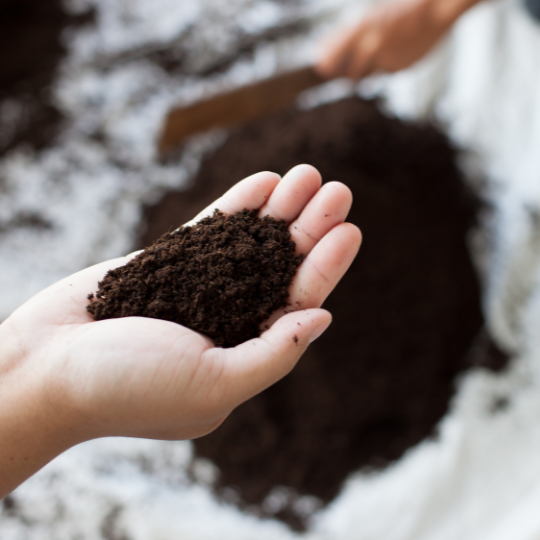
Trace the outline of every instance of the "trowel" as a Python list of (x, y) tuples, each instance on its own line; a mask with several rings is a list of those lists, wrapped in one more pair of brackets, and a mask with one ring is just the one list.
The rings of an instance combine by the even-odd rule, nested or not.
[(323, 83), (328, 82), (311, 67), (306, 67), (281, 74), (194, 103), (185, 107), (178, 107), (171, 110), (166, 117), (158, 145), (160, 155), (165, 156), (190, 136), (218, 127), (227, 128), (243, 124), (284, 108), (293, 102), (302, 91)]

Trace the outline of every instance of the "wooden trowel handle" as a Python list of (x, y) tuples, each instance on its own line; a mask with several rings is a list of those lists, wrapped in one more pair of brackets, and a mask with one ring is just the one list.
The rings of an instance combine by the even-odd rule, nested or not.
[(186, 107), (173, 108), (168, 114), (158, 144), (159, 150), (162, 156), (179, 145), (183, 140), (192, 135), (217, 127), (229, 127), (245, 123), (281, 109), (293, 102), (299, 93), (311, 87), (321, 84), (325, 81), (311, 66), (275, 76), (193, 104)]

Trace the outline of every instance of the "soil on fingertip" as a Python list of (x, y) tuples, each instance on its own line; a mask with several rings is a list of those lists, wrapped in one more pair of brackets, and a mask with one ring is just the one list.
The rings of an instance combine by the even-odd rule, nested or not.
[(268, 216), (257, 218), (258, 211), (244, 210), (232, 215), (226, 215), (216, 210), (212, 216), (203, 219), (193, 226), (181, 228), (165, 234), (152, 245), (125, 265), (110, 271), (100, 283), (96, 294), (89, 294), (88, 312), (97, 320), (134, 316), (147, 317), (172, 321), (207, 335), (220, 347), (233, 347), (260, 335), (261, 326), (273, 312), (288, 305), (289, 286), (304, 256), (295, 254), (295, 245), (285, 222)]
[(288, 111), (257, 122), (232, 134), (222, 147), (206, 158), (188, 191), (167, 194), (159, 204), (147, 210), (147, 230), (142, 242), (148, 244), (179, 221), (187, 221), (239, 180), (263, 169), (283, 174), (299, 163), (310, 163), (319, 169), (325, 181), (340, 180), (352, 189), (354, 200), (348, 220), (361, 228), (364, 239), (359, 255), (324, 305), (333, 315), (333, 324), (310, 348), (290, 375), (240, 407), (214, 433), (194, 441), (197, 456), (211, 460), (220, 471), (216, 492), (261, 515), (280, 518), (296, 529), (302, 529), (313, 509), (334, 499), (348, 475), (362, 468), (380, 468), (397, 459), (408, 449), (436, 433), (436, 425), (446, 413), (455, 390), (456, 376), (473, 365), (502, 370), (507, 360), (483, 334), (480, 288), (466, 242), (478, 208), (456, 164), (457, 154), (443, 133), (431, 126), (410, 124), (382, 114), (376, 103), (351, 98), (303, 112)]

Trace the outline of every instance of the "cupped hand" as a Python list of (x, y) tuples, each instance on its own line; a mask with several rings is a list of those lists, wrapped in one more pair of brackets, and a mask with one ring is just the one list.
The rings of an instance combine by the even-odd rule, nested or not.
[(360, 245), (361, 235), (355, 226), (344, 222), (352, 201), (350, 190), (339, 182), (330, 182), (321, 187), (321, 176), (312, 166), (303, 165), (293, 168), (283, 179), (270, 172), (259, 173), (240, 182), (196, 218), (209, 214), (215, 207), (226, 213), (260, 208), (260, 214), (286, 220), (298, 251), (306, 256), (290, 288), (291, 312), (282, 311), (273, 315), (269, 328), (258, 338), (229, 349), (216, 348), (208, 337), (172, 322), (139, 317), (94, 321), (86, 311), (88, 293), (94, 292), (107, 271), (126, 263), (134, 255), (104, 262), (66, 278), (40, 293), (15, 312), (0, 328), (0, 336), (11, 345), (7, 372), (33, 380), (48, 413), (69, 425), (77, 442), (97, 437), (115, 435), (167, 439), (185, 439), (201, 436), (218, 426), (235, 407), (277, 381), (292, 369), (310, 342), (323, 332), (332, 320), (330, 314), (319, 308), (350, 265)]
[(358, 80), (377, 72), (395, 72), (413, 65), (432, 49), (448, 30), (459, 15), (478, 0), (398, 0), (374, 7), (357, 23), (349, 28), (341, 29), (323, 41), (316, 65), (317, 70), (326, 78), (345, 77)]

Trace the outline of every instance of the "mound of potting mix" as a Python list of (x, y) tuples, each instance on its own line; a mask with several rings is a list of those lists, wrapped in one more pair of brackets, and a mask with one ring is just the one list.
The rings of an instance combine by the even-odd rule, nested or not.
[[(479, 284), (467, 247), (467, 235), (475, 219), (476, 203), (464, 185), (454, 151), (445, 136), (432, 126), (409, 124), (381, 113), (376, 103), (351, 98), (306, 111), (287, 111), (259, 121), (232, 134), (222, 147), (207, 157), (189, 190), (170, 194), (147, 212), (147, 231), (142, 241), (146, 246), (180, 220), (187, 221), (243, 177), (265, 169), (282, 174), (301, 162), (317, 166), (325, 181), (338, 180), (349, 186), (355, 199), (348, 220), (361, 228), (365, 240), (358, 256), (324, 306), (333, 314), (333, 324), (308, 350), (295, 369), (281, 381), (236, 409), (216, 432), (194, 441), (197, 455), (211, 460), (220, 470), (216, 491), (261, 515), (278, 517), (296, 528), (303, 528), (306, 513), (298, 496), (311, 494), (326, 504), (336, 496), (349, 473), (367, 467), (380, 467), (401, 457), (406, 450), (436, 432), (436, 425), (446, 412), (455, 389), (456, 375), (473, 365), (502, 369), (506, 360), (483, 334)], [(285, 486), (279, 505), (266, 497), (278, 486)]]
[(269, 217), (257, 218), (257, 211), (244, 210), (234, 215), (226, 215), (216, 210), (212, 216), (203, 219), (193, 226), (166, 233), (151, 246), (124, 266), (111, 270), (99, 284), (98, 292), (89, 294), (88, 312), (97, 320), (133, 316), (142, 316), (172, 321), (208, 335), (217, 346), (232, 347), (260, 335), (260, 326), (275, 310), (287, 306), (288, 288), (304, 256), (295, 254), (295, 244), (292, 240), (285, 221)]

